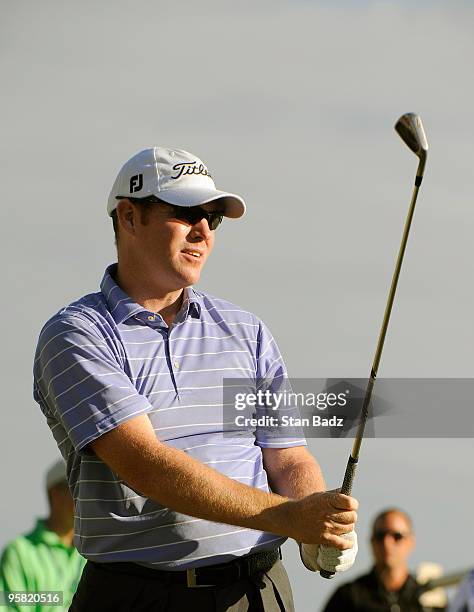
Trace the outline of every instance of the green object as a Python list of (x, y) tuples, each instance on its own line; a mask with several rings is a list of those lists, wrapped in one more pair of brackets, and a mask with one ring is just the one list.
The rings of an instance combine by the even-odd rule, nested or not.
[(0, 591), (26, 591), (30, 592), (47, 591), (63, 591), (63, 606), (54, 606), (46, 604), (27, 605), (9, 605), (6, 609), (21, 612), (58, 612), (67, 611), (80, 579), (86, 560), (77, 551), (75, 547), (65, 545), (56, 533), (47, 528), (44, 520), (38, 519), (34, 529), (30, 533), (18, 537), (8, 544), (3, 552), (0, 564)]

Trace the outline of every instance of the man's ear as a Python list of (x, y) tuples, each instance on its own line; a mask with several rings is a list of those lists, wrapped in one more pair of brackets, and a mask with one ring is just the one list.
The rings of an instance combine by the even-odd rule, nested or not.
[(134, 234), (136, 225), (137, 217), (138, 212), (136, 208), (128, 199), (123, 199), (118, 202), (116, 209), (117, 213), (117, 218), (118, 224), (121, 230), (130, 234)]

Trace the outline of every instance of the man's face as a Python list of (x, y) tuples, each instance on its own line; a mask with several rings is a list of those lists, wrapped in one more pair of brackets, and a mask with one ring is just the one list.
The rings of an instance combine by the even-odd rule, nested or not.
[(394, 568), (406, 566), (408, 557), (413, 549), (415, 543), (415, 539), (412, 533), (407, 519), (401, 514), (394, 512), (388, 514), (383, 518), (378, 520), (374, 526), (371, 541), (375, 562), (378, 567), (394, 569)]
[[(201, 272), (214, 244), (214, 231), (210, 230), (207, 219), (202, 219), (193, 224), (177, 219), (173, 216), (173, 207), (165, 204), (155, 203), (147, 210), (146, 216), (137, 215), (134, 238), (130, 245), (134, 252), (134, 256), (150, 278), (154, 278), (165, 291), (173, 291), (194, 284), (199, 280)], [(221, 209), (219, 203), (211, 203), (200, 207), (209, 212)]]
[(67, 481), (55, 485), (48, 490), (51, 509), (55, 513), (57, 517), (61, 517), (63, 525), (69, 524), (72, 528), (74, 521), (74, 502), (68, 487)]

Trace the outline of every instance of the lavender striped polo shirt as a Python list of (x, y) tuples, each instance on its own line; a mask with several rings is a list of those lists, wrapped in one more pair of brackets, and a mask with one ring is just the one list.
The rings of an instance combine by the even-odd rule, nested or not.
[(100, 292), (87, 295), (61, 310), (47, 322), (40, 334), (34, 364), (34, 393), (67, 465), (69, 484), (75, 500), (75, 544), (82, 555), (95, 562), (129, 561), (158, 569), (183, 569), (228, 561), (237, 556), (278, 547), (285, 539), (272, 534), (208, 521), (178, 513), (135, 491), (92, 452), (89, 443), (134, 416), (148, 414), (158, 439), (240, 482), (268, 491), (269, 487), (262, 461), (261, 447), (288, 447), (306, 444), (303, 438), (272, 439), (242, 431), (223, 434), (223, 379), (227, 377), (268, 378), (286, 375), (284, 364), (276, 344), (266, 327), (257, 317), (227, 302), (189, 288), (185, 289), (183, 304), (171, 328), (156, 314), (133, 302), (114, 281), (114, 264), (105, 271)]

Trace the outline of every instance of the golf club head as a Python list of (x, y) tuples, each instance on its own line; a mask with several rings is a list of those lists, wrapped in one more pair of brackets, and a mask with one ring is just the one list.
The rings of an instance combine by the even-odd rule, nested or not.
[(414, 113), (406, 113), (400, 117), (394, 127), (397, 132), (405, 143), (418, 157), (420, 161), (418, 176), (422, 176), (427, 155), (428, 145), (422, 122), (420, 116)]

